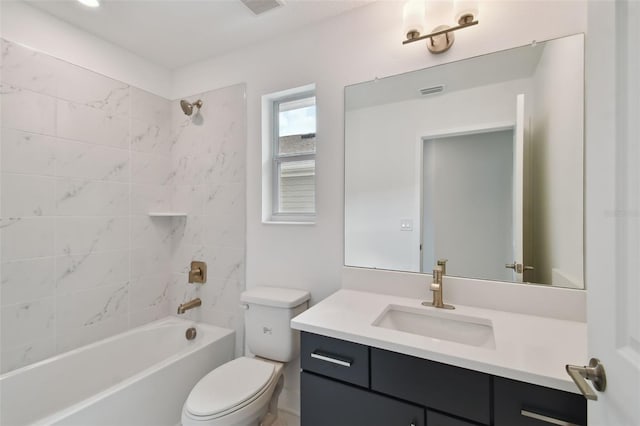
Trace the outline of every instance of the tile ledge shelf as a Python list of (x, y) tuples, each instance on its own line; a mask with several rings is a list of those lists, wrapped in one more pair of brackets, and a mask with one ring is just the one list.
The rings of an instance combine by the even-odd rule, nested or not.
[(148, 216), (153, 217), (187, 217), (187, 213), (185, 212), (176, 212), (168, 211), (166, 212), (150, 212), (149, 211)]

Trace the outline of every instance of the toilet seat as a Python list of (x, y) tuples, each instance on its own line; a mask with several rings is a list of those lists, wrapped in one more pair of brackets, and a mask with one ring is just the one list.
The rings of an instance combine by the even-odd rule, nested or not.
[(249, 357), (240, 357), (218, 367), (201, 379), (191, 391), (184, 406), (186, 413), (191, 419), (205, 421), (225, 416), (250, 404), (262, 395), (270, 385), (277, 372), (276, 366), (272, 363)]

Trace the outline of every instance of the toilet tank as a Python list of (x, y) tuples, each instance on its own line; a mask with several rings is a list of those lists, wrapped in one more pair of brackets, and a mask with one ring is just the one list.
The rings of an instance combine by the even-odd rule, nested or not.
[(308, 308), (309, 292), (303, 290), (273, 287), (258, 287), (241, 293), (241, 300), (246, 308), (245, 315), (245, 333), (247, 346), (252, 354), (265, 358), (281, 362), (287, 362), (297, 357), (299, 352), (299, 332), (290, 328), (290, 320)]

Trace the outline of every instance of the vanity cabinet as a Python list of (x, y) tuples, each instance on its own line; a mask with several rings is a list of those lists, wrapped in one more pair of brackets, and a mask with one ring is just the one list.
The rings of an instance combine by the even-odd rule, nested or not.
[(331, 426), (380, 425), (425, 426), (425, 411), (423, 407), (369, 391), (367, 389), (346, 384), (341, 382), (303, 371), (301, 375), (301, 395), (309, 396), (304, 399), (301, 424), (305, 426)]
[(560, 425), (586, 425), (587, 420), (586, 401), (582, 396), (499, 377), (494, 377), (494, 418), (496, 426), (522, 425), (526, 426), (547, 425), (553, 424)]
[(529, 384), (492, 375), (315, 334), (303, 332), (301, 338), (301, 426), (412, 426), (467, 426), (488, 425), (503, 426), (586, 425), (586, 400), (580, 395)]

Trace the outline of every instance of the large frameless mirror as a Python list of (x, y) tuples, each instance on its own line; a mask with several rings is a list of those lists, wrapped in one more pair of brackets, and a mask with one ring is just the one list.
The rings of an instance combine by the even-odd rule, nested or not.
[(345, 92), (345, 265), (349, 266), (430, 273), (438, 260), (446, 259), (447, 275), (492, 280), (534, 283), (584, 289), (583, 256), (584, 36), (579, 34), (346, 87)]

